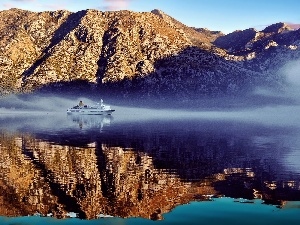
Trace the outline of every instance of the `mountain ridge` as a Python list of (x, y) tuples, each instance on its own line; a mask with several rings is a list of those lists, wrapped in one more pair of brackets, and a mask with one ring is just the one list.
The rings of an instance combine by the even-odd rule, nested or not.
[(280, 67), (290, 60), (300, 59), (299, 47), (300, 45), (299, 30), (294, 30), (284, 23), (273, 24), (261, 31), (250, 28), (243, 31), (237, 31), (226, 35), (221, 32), (211, 31), (205, 28), (195, 28), (186, 26), (158, 9), (142, 13), (124, 10), (112, 12), (104, 12), (96, 10), (84, 10), (74, 13), (63, 10), (41, 12), (37, 13), (18, 9), (0, 11), (0, 27), (3, 31), (0, 37), (0, 95), (15, 93), (30, 93), (43, 90), (60, 92), (69, 89), (87, 88), (96, 93), (108, 93), (124, 97), (140, 96), (141, 98), (154, 97), (175, 96), (185, 99), (192, 99), (201, 96), (238, 95), (252, 90), (262, 84), (267, 87), (280, 88), (284, 82), (284, 77), (278, 73)]

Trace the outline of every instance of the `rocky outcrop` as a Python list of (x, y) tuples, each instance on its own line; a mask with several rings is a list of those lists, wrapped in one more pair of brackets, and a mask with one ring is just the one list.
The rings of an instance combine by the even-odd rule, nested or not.
[(252, 28), (241, 31), (236, 31), (227, 35), (217, 38), (214, 42), (215, 45), (219, 47), (227, 50), (230, 54), (239, 55), (245, 55), (250, 53), (248, 52), (254, 52), (259, 53), (271, 47), (296, 45), (299, 46), (299, 34), (300, 30), (296, 30), (291, 27), (285, 23), (278, 23), (270, 25), (261, 31), (258, 31)]
[(207, 45), (207, 47), (211, 46), (211, 42), (212, 42), (217, 38), (220, 36), (224, 35), (222, 32), (218, 31), (211, 31), (205, 28), (197, 28), (189, 27), (180, 22), (161, 11), (161, 10), (156, 9), (151, 11), (153, 14), (157, 15), (162, 19), (168, 23), (169, 25), (175, 29), (180, 30), (180, 32), (186, 34), (186, 35), (193, 44), (197, 46), (203, 46)]
[(252, 28), (241, 31), (236, 31), (227, 35), (217, 38), (214, 43), (215, 45), (220, 47), (221, 48), (225, 49), (229, 52), (238, 52), (244, 50), (249, 42), (255, 39), (257, 34), (257, 30), (253, 29), (250, 29)]

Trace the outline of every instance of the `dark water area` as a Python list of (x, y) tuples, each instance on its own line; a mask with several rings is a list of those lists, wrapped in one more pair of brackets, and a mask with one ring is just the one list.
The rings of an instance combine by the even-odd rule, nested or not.
[(193, 111), (141, 109), (112, 106), (117, 110), (110, 116), (67, 116), (65, 110), (26, 112), (0, 109), (0, 224), (152, 224), (157, 223), (166, 224), (300, 224), (300, 128), (296, 112), (300, 111), (298, 106), (270, 107), (245, 111)]

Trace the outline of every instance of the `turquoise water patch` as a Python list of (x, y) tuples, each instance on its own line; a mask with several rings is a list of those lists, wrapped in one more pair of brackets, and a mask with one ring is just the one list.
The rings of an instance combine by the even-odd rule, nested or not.
[(256, 200), (251, 202), (229, 198), (219, 198), (212, 201), (202, 202), (192, 202), (189, 204), (179, 206), (169, 213), (162, 215), (163, 219), (161, 220), (155, 221), (139, 218), (130, 218), (126, 219), (120, 218), (104, 218), (92, 220), (81, 220), (76, 218), (64, 219), (58, 219), (46, 217), (33, 216), (23, 217), (0, 217), (0, 225), (50, 225), (54, 224), (59, 225), (138, 225), (136, 224), (151, 225), (155, 224), (164, 225), (174, 225), (178, 224), (191, 225), (215, 225), (213, 224), (236, 225), (241, 224), (245, 225), (270, 224), (274, 225), (279, 224), (300, 225), (300, 202), (287, 202), (284, 208), (280, 209), (275, 206), (263, 204), (262, 200)]
[(259, 224), (300, 224), (300, 210), (296, 208), (290, 209), (280, 209), (275, 206), (263, 204), (263, 202), (259, 200), (253, 201), (253, 203), (249, 203), (248, 201), (237, 201), (231, 198), (219, 198), (209, 202), (193, 202), (187, 205), (178, 207), (172, 212), (166, 215), (165, 216), (165, 220), (170, 222), (166, 224), (225, 224), (231, 225), (240, 224), (246, 225)]

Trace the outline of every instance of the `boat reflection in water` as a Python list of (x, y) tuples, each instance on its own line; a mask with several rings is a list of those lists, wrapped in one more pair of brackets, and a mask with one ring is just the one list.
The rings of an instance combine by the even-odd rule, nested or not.
[(78, 115), (70, 114), (72, 115), (67, 115), (67, 118), (75, 123), (77, 123), (80, 129), (87, 129), (94, 128), (92, 129), (99, 128), (101, 132), (104, 126), (109, 126), (111, 123), (113, 119), (113, 116), (109, 115)]
[[(119, 217), (126, 218), (137, 217), (155, 220), (177, 221), (184, 218), (183, 225), (194, 219), (188, 217), (189, 213), (200, 215), (205, 212), (209, 213), (189, 224), (198, 224), (200, 219), (213, 214), (212, 209), (228, 212), (227, 203), (229, 201), (240, 210), (253, 204), (252, 213), (261, 215), (263, 205), (270, 204), (268, 218), (282, 218), (274, 211), (293, 207), (292, 212), (299, 212), (300, 190), (300, 172), (295, 169), (293, 160), (289, 163), (287, 159), (299, 157), (299, 130), (295, 128), (281, 128), (227, 121), (179, 120), (155, 120), (117, 123), (118, 121), (110, 116), (90, 116), (68, 116), (65, 124), (58, 129), (58, 118), (53, 117), (51, 123), (39, 128), (36, 124), (36, 120), (0, 120), (1, 127), (0, 132), (0, 214), (4, 216), (24, 216), (36, 214), (58, 218), (73, 217), (84, 219), (96, 219), (100, 217)], [(207, 203), (210, 207), (198, 209), (194, 202)], [(229, 197), (224, 200), (214, 199), (223, 196)], [(17, 127), (13, 131), (3, 127)], [(180, 211), (184, 207), (191, 207), (186, 211)], [(219, 204), (225, 201), (225, 208)], [(238, 216), (232, 212), (232, 219)], [(25, 122), (23, 127), (19, 121)]]

